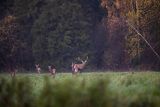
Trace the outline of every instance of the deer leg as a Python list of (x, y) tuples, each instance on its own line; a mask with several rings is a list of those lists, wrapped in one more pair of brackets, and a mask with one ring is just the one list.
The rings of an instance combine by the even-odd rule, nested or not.
[(10, 72), (11, 77), (13, 77), (12, 74), (12, 72)]
[(15, 70), (13, 73), (13, 77), (15, 77)]
[(78, 70), (78, 68), (75, 68), (75, 73), (77, 76)]
[(15, 77), (15, 72), (11, 72), (10, 75), (11, 73), (11, 77)]

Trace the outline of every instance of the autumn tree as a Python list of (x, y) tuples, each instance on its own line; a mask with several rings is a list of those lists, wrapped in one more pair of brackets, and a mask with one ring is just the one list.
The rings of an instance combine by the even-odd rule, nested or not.
[(4, 18), (4, 19), (0, 21), (0, 56), (1, 56), (0, 58), (1, 68), (6, 68), (8, 70), (12, 70), (16, 68), (17, 61), (16, 58), (18, 55), (18, 51), (19, 53), (18, 49), (22, 46), (21, 41), (19, 41), (19, 39), (16, 34), (17, 31), (18, 33), (18, 25), (15, 20), (16, 20), (16, 17), (10, 15), (5, 17)]

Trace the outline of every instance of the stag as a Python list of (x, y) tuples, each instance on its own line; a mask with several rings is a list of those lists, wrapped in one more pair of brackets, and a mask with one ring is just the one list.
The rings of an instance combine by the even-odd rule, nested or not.
[(52, 65), (53, 66), (48, 66), (48, 69), (52, 76), (53, 75), (55, 78), (56, 71), (55, 67)]
[(73, 75), (74, 74), (75, 74), (79, 72), (79, 70), (85, 69), (83, 68), (85, 67), (88, 60), (88, 55), (86, 59), (86, 60), (83, 61), (79, 56), (78, 59), (78, 60), (82, 62), (78, 64), (76, 63), (72, 63), (71, 67), (72, 66)]
[(37, 64), (35, 65), (37, 73), (40, 74), (41, 69), (39, 64)]

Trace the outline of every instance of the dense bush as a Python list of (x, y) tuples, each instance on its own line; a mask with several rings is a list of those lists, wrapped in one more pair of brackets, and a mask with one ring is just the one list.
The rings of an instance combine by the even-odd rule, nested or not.
[(0, 79), (0, 107), (12, 107), (10, 106), (15, 107), (31, 107), (33, 106), (34, 98), (32, 92), (32, 88), (29, 80), (25, 78), (25, 79), (18, 80), (18, 79), (7, 80), (5, 78), (1, 78), (3, 79)]

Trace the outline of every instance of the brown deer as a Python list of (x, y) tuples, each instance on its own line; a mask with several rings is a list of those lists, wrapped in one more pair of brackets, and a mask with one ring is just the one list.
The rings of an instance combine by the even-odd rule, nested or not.
[(52, 65), (53, 66), (48, 66), (48, 69), (52, 76), (53, 75), (55, 78), (56, 71), (55, 67)]
[(75, 74), (79, 72), (79, 70), (85, 69), (84, 68), (86, 65), (88, 59), (88, 55), (86, 59), (86, 60), (83, 61), (79, 56), (78, 59), (78, 60), (82, 62), (78, 64), (74, 63), (71, 64), (73, 65), (71, 65), (73, 73), (71, 74)]
[(7, 66), (6, 69), (7, 67), (6, 71), (8, 71), (10, 73), (11, 77), (15, 77), (18, 70), (16, 66), (12, 64), (5, 65)]
[(41, 69), (39, 64), (37, 64), (35, 65), (37, 73), (40, 74)]

